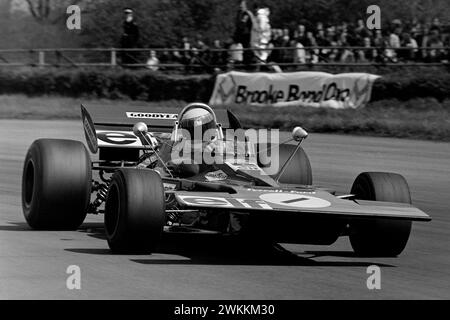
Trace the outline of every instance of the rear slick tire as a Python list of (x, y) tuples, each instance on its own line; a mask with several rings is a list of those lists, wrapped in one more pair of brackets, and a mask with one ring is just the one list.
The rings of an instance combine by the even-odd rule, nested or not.
[(88, 206), (90, 201), (92, 178), (91, 161), (88, 152), (82, 142), (70, 140), (42, 139), (34, 141), (26, 155), (23, 169), (22, 184), (22, 206), (25, 219), (31, 228), (41, 230), (76, 230), (83, 222), (86, 216)]

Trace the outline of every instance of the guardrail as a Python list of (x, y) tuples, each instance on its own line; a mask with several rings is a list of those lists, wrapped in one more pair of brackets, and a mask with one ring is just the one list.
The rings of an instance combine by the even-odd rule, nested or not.
[[(224, 63), (215, 65), (207, 61), (202, 61), (202, 57), (216, 53), (226, 53), (229, 58), (235, 53), (239, 53), (243, 55), (245, 51), (288, 52), (292, 55), (301, 51), (310, 57), (315, 56), (317, 61), (299, 61), (292, 57), (292, 61), (276, 61), (270, 62), (281, 67), (339, 66), (412, 66), (440, 66), (449, 64), (450, 47), (421, 47), (417, 48), (405, 47), (330, 47), (316, 46), (314, 47), (278, 47), (267, 49), (221, 49), (191, 50), (168, 48), (59, 48), (33, 49), (0, 49), (0, 66), (15, 67), (27, 66), (42, 67), (147, 67), (146, 60), (149, 56), (150, 51), (155, 51), (157, 56), (177, 54), (183, 58), (187, 56), (194, 57), (193, 61), (169, 61), (159, 63), (157, 67), (167, 69), (200, 68), (225, 68), (232, 62), (234, 67), (260, 66), (266, 64), (260, 60), (245, 64), (241, 61), (230, 61), (233, 59), (225, 59)], [(345, 51), (354, 53), (363, 52), (373, 52), (384, 58), (382, 62), (376, 61), (366, 61), (344, 62), (330, 60), (322, 53), (327, 52), (341, 53)], [(397, 61), (385, 55), (388, 50), (398, 53), (410, 53), (426, 55), (430, 52), (438, 52), (441, 57), (438, 61), (425, 62), (418, 59), (408, 59)], [(122, 55), (127, 55), (127, 63), (122, 62)]]

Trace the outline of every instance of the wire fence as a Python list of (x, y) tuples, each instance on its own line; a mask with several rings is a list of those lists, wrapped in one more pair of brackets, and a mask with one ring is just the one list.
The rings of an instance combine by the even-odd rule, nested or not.
[[(204, 50), (190, 49), (158, 48), (58, 48), (36, 49), (0, 49), (0, 67), (21, 67), (25, 66), (38, 67), (71, 67), (75, 68), (98, 67), (114, 68), (119, 67), (159, 69), (164, 70), (197, 70), (201, 72), (207, 70), (224, 70), (254, 67), (260, 67), (264, 65), (275, 66), (293, 69), (315, 66), (336, 66), (365, 67), (369, 66), (382, 67), (445, 66), (449, 66), (450, 47), (421, 47), (417, 48), (405, 47), (317, 47), (278, 47), (267, 49), (245, 48), (229, 49), (215, 49), (209, 48)], [(152, 55), (158, 58), (156, 63), (148, 63), (149, 59)], [(264, 61), (257, 58), (263, 53), (270, 58)]]

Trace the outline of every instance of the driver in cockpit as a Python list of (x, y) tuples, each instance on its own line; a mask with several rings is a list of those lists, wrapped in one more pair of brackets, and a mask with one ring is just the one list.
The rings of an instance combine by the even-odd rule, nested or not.
[[(204, 161), (214, 159), (216, 154), (220, 157), (224, 155), (226, 147), (221, 125), (217, 121), (214, 111), (208, 105), (200, 103), (194, 103), (185, 107), (180, 113), (174, 127), (172, 134), (171, 158), (166, 163), (165, 169), (170, 171), (170, 175), (183, 178), (193, 178), (197, 176), (208, 181), (216, 181), (225, 180), (229, 177), (214, 162)], [(238, 215), (231, 212), (224, 212), (221, 214), (208, 215), (206, 212), (198, 217), (192, 225), (201, 224), (204, 228), (205, 226), (218, 225), (231, 233), (239, 232), (242, 227), (242, 219), (246, 220), (246, 216)], [(162, 168), (157, 168), (161, 172)]]
[(213, 111), (208, 105), (200, 103), (193, 103), (185, 107), (180, 113), (172, 134), (172, 139), (173, 143), (171, 153), (171, 159), (167, 162), (167, 166), (170, 171), (177, 176), (186, 178), (195, 176), (206, 171), (214, 170), (214, 164), (204, 160), (214, 158), (214, 152), (218, 151), (221, 147), (223, 142), (223, 134), (221, 126), (217, 122), (216, 116)]

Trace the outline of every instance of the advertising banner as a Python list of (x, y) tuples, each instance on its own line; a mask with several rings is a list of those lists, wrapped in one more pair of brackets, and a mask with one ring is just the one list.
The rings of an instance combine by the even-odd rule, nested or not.
[(247, 73), (235, 71), (218, 75), (209, 104), (213, 106), (242, 105), (269, 106), (280, 107), (291, 106), (324, 107), (340, 109), (345, 108), (357, 108), (365, 106), (370, 100), (372, 85), (379, 76), (363, 73), (348, 73), (335, 75), (322, 72), (267, 73)]

